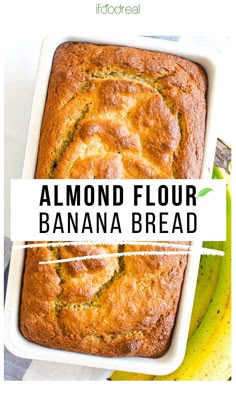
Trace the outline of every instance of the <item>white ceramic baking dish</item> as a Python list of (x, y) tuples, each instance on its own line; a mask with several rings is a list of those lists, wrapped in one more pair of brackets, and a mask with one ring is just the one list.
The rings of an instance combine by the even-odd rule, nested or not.
[[(156, 359), (132, 357), (122, 358), (109, 358), (47, 348), (27, 341), (21, 334), (19, 330), (19, 309), (25, 251), (13, 248), (12, 252), (5, 307), (5, 342), (8, 350), (19, 357), (67, 363), (93, 367), (161, 375), (170, 373), (178, 368), (184, 358), (198, 271), (200, 256), (201, 243), (194, 242), (195, 250), (189, 258), (184, 280), (177, 316), (170, 347), (162, 357)], [(41, 123), (47, 91), (48, 81), (50, 74), (53, 56), (57, 46), (66, 41), (91, 42), (97, 44), (108, 44), (130, 46), (151, 50), (173, 53), (194, 61), (202, 65), (208, 75), (208, 96), (207, 101), (208, 105), (207, 118), (206, 142), (202, 172), (201, 178), (210, 178), (214, 160), (216, 140), (217, 136), (214, 122), (216, 118), (216, 95), (217, 59), (208, 51), (192, 47), (183, 46), (179, 43), (160, 40), (148, 37), (137, 37), (126, 39), (119, 39), (82, 36), (66, 36), (59, 38), (49, 38), (44, 41), (42, 46), (35, 89), (23, 171), (23, 178), (34, 178), (36, 166)]]

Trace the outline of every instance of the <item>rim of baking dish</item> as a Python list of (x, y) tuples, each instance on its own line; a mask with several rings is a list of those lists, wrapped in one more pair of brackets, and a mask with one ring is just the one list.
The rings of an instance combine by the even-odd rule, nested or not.
[[(184, 358), (186, 347), (199, 265), (201, 241), (193, 241), (194, 251), (188, 258), (175, 324), (169, 348), (164, 355), (158, 358), (130, 357), (117, 357), (113, 358), (48, 348), (31, 342), (25, 339), (19, 331), (19, 307), (25, 255), (25, 249), (12, 249), (5, 308), (5, 345), (11, 352), (19, 357), (101, 368), (162, 375), (170, 373), (178, 368)], [(217, 114), (217, 103), (216, 99), (218, 56), (208, 49), (176, 42), (148, 37), (111, 38), (90, 36), (71, 35), (69, 36), (49, 37), (44, 40), (41, 49), (37, 74), (28, 134), (22, 178), (34, 178), (37, 159), (40, 132), (53, 56), (56, 48), (62, 43), (67, 41), (78, 42), (88, 42), (96, 44), (128, 46), (142, 49), (165, 52), (186, 58), (200, 64), (206, 72), (208, 77), (207, 116), (204, 153), (201, 178), (210, 178), (212, 173), (217, 135), (214, 123), (214, 119)]]

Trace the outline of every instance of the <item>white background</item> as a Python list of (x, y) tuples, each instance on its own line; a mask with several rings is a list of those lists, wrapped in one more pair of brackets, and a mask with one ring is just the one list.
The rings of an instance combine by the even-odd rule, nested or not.
[[(6, 146), (5, 153), (7, 194), (5, 204), (9, 212), (9, 178), (20, 178), (34, 84), (37, 59), (41, 42), (44, 36), (54, 31), (68, 33), (77, 31), (81, 33), (106, 32), (134, 34), (179, 35), (189, 36), (200, 35), (209, 36), (215, 40), (232, 34), (235, 23), (234, 1), (224, 0), (200, 0), (196, 1), (180, 0), (157, 1), (153, 0), (138, 0), (146, 6), (142, 14), (136, 21), (134, 16), (124, 17), (119, 16), (99, 17), (92, 14), (95, 2), (91, 0), (83, 1), (59, 1), (9, 0), (4, 2), (5, 10), (2, 38), (5, 50), (6, 84)], [(233, 401), (232, 382), (224, 383), (204, 382), (200, 383), (190, 382), (156, 382), (145, 382), (84, 383), (74, 382), (33, 382), (4, 382), (2, 398), (1, 416), (5, 410), (5, 418), (44, 419), (54, 418), (61, 419), (77, 418), (82, 419), (155, 418), (208, 419), (231, 419), (233, 411)], [(233, 89), (234, 77), (230, 79), (230, 68), (227, 64), (227, 75), (224, 86), (222, 121), (229, 133), (236, 133), (228, 130), (230, 122), (235, 121), (235, 117), (228, 119), (230, 106), (235, 110)], [(127, 0), (127, 4), (133, 3)]]

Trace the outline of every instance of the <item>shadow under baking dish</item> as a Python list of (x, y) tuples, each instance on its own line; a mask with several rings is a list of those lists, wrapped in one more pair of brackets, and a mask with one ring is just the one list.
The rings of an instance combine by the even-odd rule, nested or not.
[[(158, 375), (162, 375), (170, 373), (178, 368), (184, 358), (196, 284), (200, 257), (201, 242), (196, 240), (193, 244), (194, 250), (188, 258), (176, 320), (169, 348), (164, 355), (156, 359), (140, 357), (122, 357), (112, 358), (72, 352), (47, 348), (28, 341), (21, 334), (19, 330), (19, 312), (21, 288), (24, 267), (25, 249), (13, 249), (11, 259), (5, 307), (5, 342), (8, 349), (17, 356), (25, 358), (67, 363), (93, 367)], [(40, 131), (52, 61), (55, 50), (61, 43), (66, 41), (89, 42), (97, 44), (124, 45), (143, 49), (166, 52), (184, 57), (200, 64), (206, 71), (208, 78), (207, 115), (206, 134), (203, 163), (201, 178), (210, 178), (213, 166), (216, 141), (216, 131), (214, 123), (214, 116), (216, 112), (216, 81), (217, 59), (208, 51), (194, 47), (183, 46), (179, 43), (154, 39), (145, 37), (138, 37), (126, 39), (119, 39), (71, 36), (67, 36), (59, 38), (49, 38), (44, 41), (41, 51), (27, 142), (23, 174), (23, 178), (34, 178), (37, 159)]]

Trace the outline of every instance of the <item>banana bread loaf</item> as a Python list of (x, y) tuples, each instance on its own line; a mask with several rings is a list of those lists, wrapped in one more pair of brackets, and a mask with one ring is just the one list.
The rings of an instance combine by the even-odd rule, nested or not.
[[(118, 46), (107, 46), (67, 42), (58, 47), (54, 56), (40, 138), (36, 178), (89, 178), (199, 178), (203, 157), (206, 111), (206, 76), (201, 67), (193, 62), (170, 54)], [(187, 261), (187, 257), (178, 255), (113, 257), (109, 258), (59, 263), (52, 265), (38, 265), (39, 261), (113, 252), (161, 249), (154, 246), (79, 245), (28, 249), (26, 257), (20, 313), (20, 330), (26, 339), (48, 347), (107, 356), (136, 356), (157, 357), (163, 354), (168, 348), (174, 323)]]

